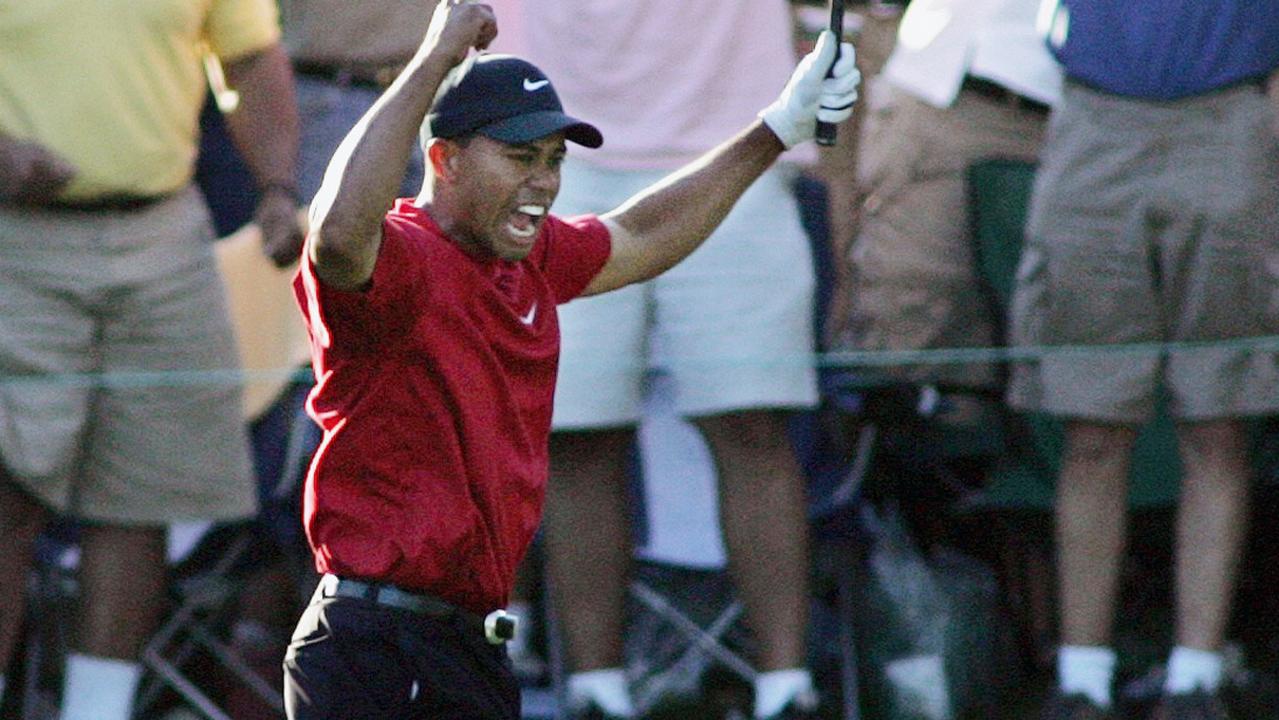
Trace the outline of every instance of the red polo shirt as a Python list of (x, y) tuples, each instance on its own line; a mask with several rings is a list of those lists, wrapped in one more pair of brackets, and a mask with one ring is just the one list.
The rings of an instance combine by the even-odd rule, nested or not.
[(607, 261), (611, 246), (608, 230), (592, 215), (566, 220), (549, 216), (529, 257), (517, 262), (475, 260), (448, 239), (425, 211), (401, 199), (385, 219), (381, 248), (369, 290), (347, 293), (323, 286), (306, 257), (293, 285), (310, 333), (316, 384), (307, 406), (325, 432), (305, 485), (303, 519), (318, 571), (392, 583), (406, 589), (429, 592), (475, 612), (486, 612), (507, 603), (517, 567), (540, 521), (548, 469), (547, 447), (560, 342), (556, 305), (576, 297)]

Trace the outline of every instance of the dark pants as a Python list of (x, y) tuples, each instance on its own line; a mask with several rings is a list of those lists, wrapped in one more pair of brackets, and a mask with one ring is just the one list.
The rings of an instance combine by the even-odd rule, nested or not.
[(384, 720), (520, 720), (520, 694), (504, 645), (490, 645), (479, 631), (460, 618), (427, 616), (354, 598), (315, 598), (302, 615), (284, 660), (286, 713), (291, 720), (353, 720), (366, 718)]

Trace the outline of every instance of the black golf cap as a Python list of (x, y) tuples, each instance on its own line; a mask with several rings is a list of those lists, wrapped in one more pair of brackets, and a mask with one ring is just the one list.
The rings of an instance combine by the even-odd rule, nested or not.
[(453, 138), (476, 132), (505, 143), (517, 144), (530, 142), (562, 130), (567, 140), (591, 148), (598, 148), (604, 140), (600, 131), (592, 125), (565, 114), (557, 94), (544, 73), (531, 63), (514, 55), (479, 55), (457, 81), (436, 102), (427, 118), (430, 135), (441, 138)]

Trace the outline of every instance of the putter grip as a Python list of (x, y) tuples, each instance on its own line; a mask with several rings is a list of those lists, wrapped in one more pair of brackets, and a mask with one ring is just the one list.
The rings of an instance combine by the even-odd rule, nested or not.
[[(843, 35), (844, 0), (829, 0), (830, 6), (830, 19), (829, 28), (836, 38), (836, 50), (835, 57), (826, 76), (832, 77), (834, 65), (840, 58), (840, 45)], [(819, 120), (817, 123), (815, 139), (817, 144), (821, 146), (831, 146), (835, 144), (837, 136), (837, 125)]]

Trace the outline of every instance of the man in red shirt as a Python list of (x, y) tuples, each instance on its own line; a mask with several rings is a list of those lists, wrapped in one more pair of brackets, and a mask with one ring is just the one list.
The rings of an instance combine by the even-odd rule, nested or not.
[[(837, 52), (832, 34), (798, 67), (780, 98), (753, 124), (697, 162), (606, 215), (561, 219), (546, 213), (558, 191), (566, 140), (597, 148), (603, 139), (595, 127), (564, 114), (550, 81), (532, 64), (510, 56), (469, 54), (488, 45), (498, 30), (489, 6), (449, 0), (439, 5), (422, 46), (396, 82), (351, 132), (337, 152), (311, 210), (313, 224), (294, 289), (310, 330), (317, 383), (308, 407), (326, 433), (305, 486), (304, 522), (322, 580), (286, 655), (286, 705), (290, 718), (519, 718), (519, 691), (500, 642), (509, 637), (511, 619), (501, 614), (520, 562), (540, 519), (548, 469), (547, 446), (559, 344), (556, 304), (654, 277), (695, 250), (760, 173), (787, 147), (812, 138), (817, 118), (837, 123), (848, 117), (858, 81), (850, 47), (825, 80)], [(432, 187), (416, 199), (392, 200), (421, 125)]]

